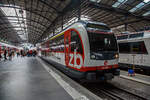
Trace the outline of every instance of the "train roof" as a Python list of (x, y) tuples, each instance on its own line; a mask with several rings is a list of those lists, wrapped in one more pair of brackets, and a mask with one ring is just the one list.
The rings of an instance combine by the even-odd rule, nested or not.
[(71, 26), (77, 23), (82, 23), (80, 24), (86, 25), (90, 23), (91, 24), (95, 24), (107, 26), (108, 25), (100, 22), (86, 20), (80, 20), (78, 21), (73, 23), (67, 27), (62, 30), (62, 31), (57, 34), (56, 34), (48, 39), (48, 40), (45, 40), (45, 41), (40, 44), (42, 44), (48, 41), (50, 38), (53, 38), (58, 35), (62, 35), (64, 31), (70, 27)]
[(18, 48), (18, 47), (8, 44), (0, 42), (0, 46), (4, 46), (14, 48)]
[(80, 20), (75, 23), (79, 23), (78, 22), (85, 24), (90, 24), (88, 23), (93, 24), (97, 24), (107, 26), (106, 24), (99, 22), (86, 20)]

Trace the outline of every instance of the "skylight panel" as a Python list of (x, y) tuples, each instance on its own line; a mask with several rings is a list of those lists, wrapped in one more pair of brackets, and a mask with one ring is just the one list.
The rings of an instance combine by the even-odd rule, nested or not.
[(81, 20), (91, 20), (91, 17), (90, 17), (86, 15), (81, 15)]
[(17, 23), (10, 23), (14, 26), (21, 26)]
[(11, 20), (17, 20), (19, 18), (13, 17), (8, 17), (6, 18), (10, 21)]
[(142, 9), (140, 8), (144, 7), (145, 3), (143, 2), (142, 2), (130, 10), (129, 11), (129, 12), (133, 12), (137, 10), (138, 9)]
[(150, 0), (144, 0), (145, 3), (150, 2)]
[(4, 12), (6, 15), (7, 16), (15, 16), (16, 15), (14, 9), (15, 8), (2, 7), (1, 8)]
[(18, 23), (18, 21), (16, 20), (8, 20), (12, 23)]
[(143, 6), (144, 6), (145, 2), (144, 4), (143, 2), (139, 4), (135, 7), (139, 8)]
[(101, 0), (90, 0), (91, 2), (100, 3)]
[(129, 0), (119, 0), (114, 4), (113, 3), (112, 7), (118, 7), (123, 4), (127, 1)]
[(111, 6), (113, 7), (117, 7), (122, 3), (117, 2), (116, 3)]
[(26, 36), (25, 35), (29, 34), (27, 32), (27, 28), (23, 28), (26, 27), (27, 27), (25, 17), (26, 19), (26, 11), (21, 9), (19, 6), (9, 5), (3, 5), (3, 7), (0, 7), (0, 11), (1, 9), (2, 11), (5, 15), (5, 16), (11, 24), (13, 26), (17, 33), (19, 36), (20, 32), (19, 34), (17, 30), (22, 30), (23, 33), (25, 33), (23, 38), (23, 36), (21, 36), (21, 38), (27, 40)]
[(145, 13), (144, 12), (143, 16), (147, 16), (150, 15), (150, 11), (149, 11)]

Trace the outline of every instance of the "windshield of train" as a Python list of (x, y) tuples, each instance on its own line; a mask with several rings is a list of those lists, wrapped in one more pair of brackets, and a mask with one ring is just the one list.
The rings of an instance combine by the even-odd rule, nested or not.
[(98, 33), (88, 32), (88, 34), (90, 45), (90, 52), (97, 52), (95, 53), (106, 51), (118, 51), (116, 38), (115, 38), (114, 34), (106, 34)]

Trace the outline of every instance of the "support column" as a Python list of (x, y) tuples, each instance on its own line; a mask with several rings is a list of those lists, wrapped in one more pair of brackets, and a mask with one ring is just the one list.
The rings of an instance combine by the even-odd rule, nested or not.
[(125, 31), (127, 31), (128, 25), (129, 24), (125, 23)]
[(79, 4), (78, 11), (78, 20), (81, 20), (81, 0), (79, 0)]
[(55, 23), (52, 25), (54, 25), (53, 28), (53, 37), (55, 34)]
[(128, 15), (123, 16), (126, 18), (124, 20), (125, 24), (125, 31), (127, 31), (128, 23), (125, 22), (127, 20), (128, 16)]
[(63, 23), (64, 25), (63, 21), (64, 17), (63, 19), (64, 16), (62, 14), (62, 23), (61, 24), (62, 26), (61, 27), (63, 31)]

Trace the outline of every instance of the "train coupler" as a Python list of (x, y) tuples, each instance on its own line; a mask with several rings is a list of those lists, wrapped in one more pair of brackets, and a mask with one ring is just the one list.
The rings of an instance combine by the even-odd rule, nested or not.
[(96, 73), (87, 73), (86, 78), (88, 80), (96, 80)]
[(116, 76), (119, 76), (120, 74), (120, 69), (115, 69), (114, 73), (112, 73)]
[(110, 80), (114, 78), (114, 75), (111, 73), (105, 73), (104, 76), (105, 81), (106, 80)]

